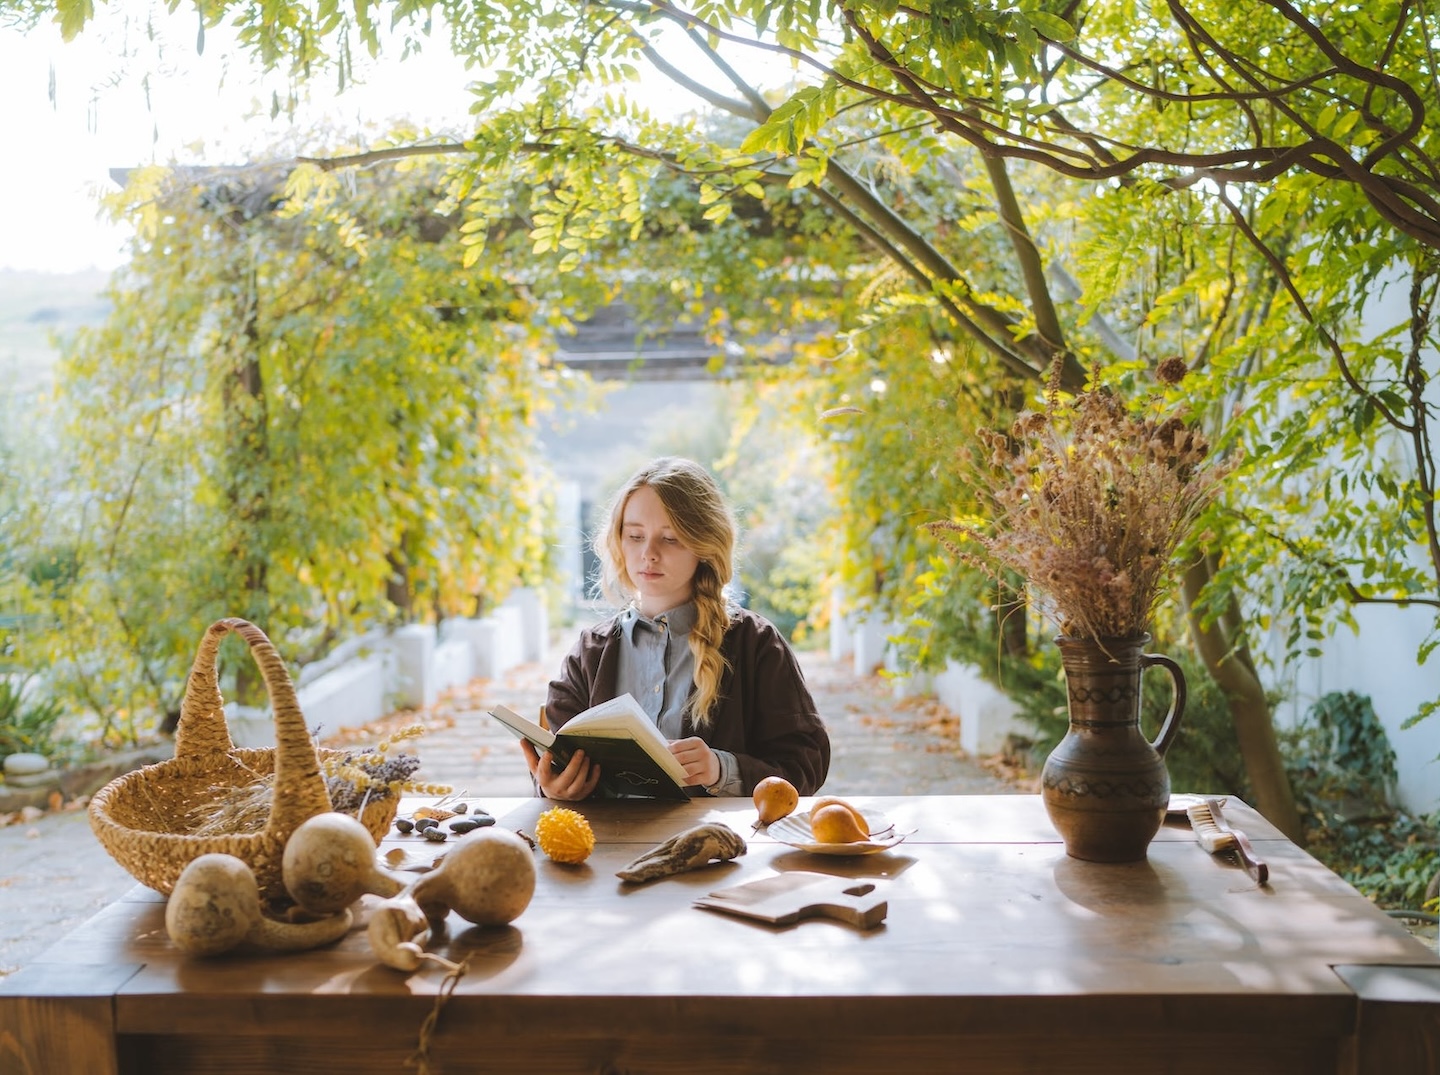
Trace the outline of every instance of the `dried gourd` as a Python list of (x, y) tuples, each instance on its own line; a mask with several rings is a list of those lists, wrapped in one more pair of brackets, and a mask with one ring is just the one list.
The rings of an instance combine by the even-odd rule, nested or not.
[(270, 919), (263, 914), (258, 884), (249, 864), (234, 856), (222, 853), (206, 853), (191, 861), (181, 873), (165, 906), (165, 931), (178, 948), (191, 955), (212, 957), (239, 947), (269, 951), (300, 951), (336, 941), (348, 931), (353, 921), (349, 908), (315, 922), (289, 923)]
[(311, 914), (326, 915), (338, 913), (367, 893), (385, 897), (394, 896), (404, 888), (404, 883), (378, 866), (375, 842), (363, 824), (352, 816), (337, 812), (328, 812), (314, 816), (300, 825), (286, 843), (282, 858), (283, 881), (287, 891), (300, 907)]

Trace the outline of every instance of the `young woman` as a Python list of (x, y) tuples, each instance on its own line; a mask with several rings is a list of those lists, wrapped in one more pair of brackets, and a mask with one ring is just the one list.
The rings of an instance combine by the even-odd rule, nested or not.
[[(689, 776), (692, 794), (749, 795), (764, 776), (782, 775), (803, 795), (818, 791), (828, 772), (831, 745), (794, 654), (779, 631), (763, 617), (735, 605), (724, 591), (732, 576), (737, 527), (731, 511), (709, 472), (691, 460), (669, 457), (653, 460), (633, 475), (611, 502), (606, 527), (595, 537), (605, 595), (625, 607), (617, 614), (582, 633), (549, 690), (545, 713), (552, 730), (591, 706), (628, 692), (634, 696), (670, 742), (670, 750)], [(544, 796), (564, 800), (581, 800), (596, 792), (599, 768), (579, 750), (559, 772), (527, 742), (522, 745), (531, 772)]]

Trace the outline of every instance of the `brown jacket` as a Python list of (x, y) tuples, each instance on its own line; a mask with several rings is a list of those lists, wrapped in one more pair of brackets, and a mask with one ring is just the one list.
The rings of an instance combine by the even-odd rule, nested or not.
[[(743, 608), (735, 614), (721, 644), (727, 665), (708, 727), (697, 733), (686, 714), (683, 735), (699, 735), (711, 748), (730, 751), (737, 757), (744, 793), (749, 795), (760, 780), (773, 774), (786, 778), (803, 796), (817, 792), (827, 776), (830, 758), (830, 742), (796, 658), (780, 631), (762, 617)], [(614, 696), (623, 635), (618, 616), (584, 630), (563, 665), (560, 677), (550, 682), (545, 714), (550, 728), (555, 731), (575, 715)]]

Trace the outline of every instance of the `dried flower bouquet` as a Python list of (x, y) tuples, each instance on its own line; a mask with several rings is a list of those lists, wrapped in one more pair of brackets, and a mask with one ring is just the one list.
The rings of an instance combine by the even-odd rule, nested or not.
[[(1161, 419), (1136, 417), (1108, 388), (1092, 387), (1067, 400), (1051, 389), (1044, 412), (1021, 412), (1008, 435), (984, 429), (977, 435), (989, 458), (973, 451), (968, 454), (982, 499), (990, 501), (991, 518), (936, 522), (929, 527), (958, 558), (1002, 581), (1010, 571), (1018, 574), (1035, 594), (1039, 609), (1055, 622), (1064, 636), (1095, 640), (1136, 638), (1146, 633), (1151, 615), (1170, 575), (1177, 549), (1231, 468), (1212, 459), (1205, 435), (1174, 415)], [(1178, 380), (1185, 368), (1178, 358), (1162, 363), (1161, 378)]]
[[(416, 724), (398, 729), (381, 740), (371, 751), (323, 750), (321, 768), (332, 810), (359, 817), (369, 804), (398, 799), (405, 794), (447, 794), (453, 790), (451, 786), (415, 780), (421, 761), (416, 755), (390, 749), (398, 743), (423, 735), (424, 725)], [(236, 788), (216, 788), (216, 798), (197, 807), (191, 830), (196, 835), (260, 832), (270, 816), (274, 774), (263, 774), (252, 783)]]

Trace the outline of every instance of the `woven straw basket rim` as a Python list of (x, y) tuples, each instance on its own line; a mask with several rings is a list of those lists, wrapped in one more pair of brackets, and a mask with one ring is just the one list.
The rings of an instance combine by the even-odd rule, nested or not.
[[(187, 684), (176, 731), (174, 757), (124, 774), (97, 791), (89, 803), (89, 818), (96, 837), (109, 854), (138, 881), (168, 896), (184, 867), (202, 854), (217, 852), (235, 855), (252, 867), (264, 899), (285, 900), (281, 865), (284, 846), (295, 829), (309, 818), (332, 809), (321, 766), (321, 756), (307, 730), (292, 681), (272, 643), (261, 629), (245, 620), (231, 616), (213, 623), (201, 638)], [(226, 724), (215, 664), (220, 643), (231, 631), (245, 640), (262, 674), (270, 698), (276, 733), (275, 748), (236, 749)], [(229, 791), (272, 776), (271, 812), (258, 832), (197, 834), (185, 831), (197, 805), (216, 800)], [(392, 820), (396, 805), (392, 796), (369, 805), (361, 818), (377, 844)]]

